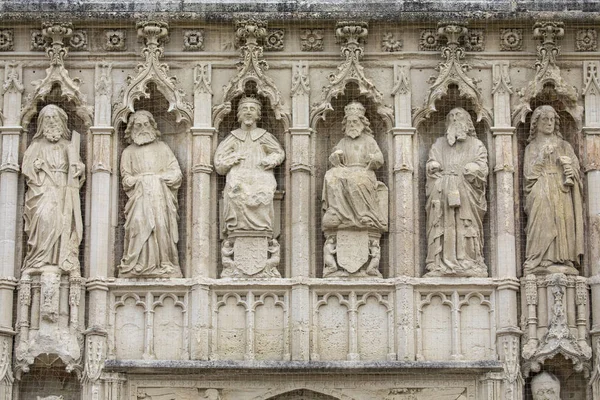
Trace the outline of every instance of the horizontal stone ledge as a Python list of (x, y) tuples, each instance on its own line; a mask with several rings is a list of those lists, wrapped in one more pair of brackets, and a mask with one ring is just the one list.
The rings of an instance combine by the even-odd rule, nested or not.
[(408, 374), (413, 374), (418, 370), (428, 370), (445, 371), (453, 373), (479, 373), (491, 371), (503, 371), (502, 362), (492, 360), (488, 361), (416, 361), (412, 362), (402, 361), (307, 361), (231, 361), (226, 360), (210, 361), (188, 360), (183, 361), (177, 360), (105, 360), (104, 372), (147, 373), (172, 373), (176, 369), (178, 374), (191, 374), (207, 370), (224, 370), (261, 371), (273, 373), (305, 372), (309, 373), (322, 371), (345, 373), (349, 371), (370, 373), (370, 372), (398, 374), (404, 372)]

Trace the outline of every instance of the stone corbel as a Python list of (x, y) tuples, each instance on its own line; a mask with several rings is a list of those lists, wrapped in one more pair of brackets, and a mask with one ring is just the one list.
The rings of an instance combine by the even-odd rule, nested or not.
[(313, 105), (310, 115), (310, 126), (315, 130), (318, 120), (324, 120), (329, 112), (333, 110), (332, 101), (345, 92), (347, 84), (352, 83), (357, 84), (360, 95), (364, 96), (373, 102), (377, 108), (377, 112), (382, 118), (389, 129), (393, 126), (394, 116), (392, 108), (383, 104), (383, 95), (365, 75), (364, 68), (360, 63), (360, 59), (364, 51), (364, 46), (368, 33), (368, 23), (361, 21), (343, 21), (337, 23), (335, 33), (337, 41), (341, 44), (341, 53), (346, 60), (338, 66), (337, 73), (330, 74), (329, 79), (330, 84), (323, 89), (323, 98), (319, 104)]
[(577, 90), (574, 86), (568, 84), (560, 75), (560, 69), (556, 63), (556, 59), (560, 52), (560, 47), (557, 40), (564, 36), (564, 23), (555, 21), (542, 21), (534, 23), (533, 32), (534, 38), (539, 39), (540, 43), (537, 49), (538, 57), (535, 64), (536, 74), (533, 80), (523, 89), (517, 91), (521, 99), (512, 116), (513, 126), (517, 126), (520, 123), (525, 123), (527, 115), (532, 111), (531, 106), (531, 102), (536, 98), (543, 96), (545, 87), (549, 85), (553, 86), (556, 93), (565, 106), (565, 110), (572, 116), (577, 124), (578, 129), (581, 129), (582, 124), (583, 108), (577, 104), (578, 95)]
[(73, 25), (70, 23), (42, 23), (42, 34), (49, 42), (46, 49), (46, 53), (50, 59), (51, 65), (46, 71), (46, 77), (41, 80), (31, 82), (36, 89), (29, 97), (21, 115), (21, 124), (25, 130), (30, 121), (38, 113), (37, 105), (45, 100), (55, 86), (58, 86), (59, 90), (60, 96), (75, 106), (75, 113), (83, 122), (87, 128), (92, 125), (93, 108), (87, 104), (85, 95), (80, 91), (81, 81), (79, 78), (71, 78), (68, 71), (64, 66), (64, 60), (68, 53), (68, 45), (67, 40), (73, 33)]
[(192, 105), (185, 100), (186, 93), (181, 89), (176, 87), (177, 78), (169, 75), (169, 66), (159, 61), (164, 51), (164, 44), (169, 32), (169, 26), (165, 21), (149, 21), (137, 22), (138, 37), (143, 38), (145, 45), (141, 52), (145, 62), (137, 66), (137, 73), (135, 77), (131, 76), (127, 77), (128, 86), (122, 91), (122, 100), (114, 114), (113, 125), (117, 126), (119, 122), (126, 123), (129, 115), (135, 111), (134, 104), (136, 100), (151, 97), (148, 88), (150, 83), (154, 83), (157, 89), (169, 103), (169, 112), (173, 112), (177, 123), (183, 122), (189, 126), (192, 126), (193, 116)]
[(477, 122), (484, 120), (491, 126), (493, 120), (490, 112), (484, 106), (483, 97), (475, 79), (468, 77), (467, 72), (472, 68), (470, 64), (461, 62), (466, 50), (460, 45), (469, 32), (466, 23), (458, 22), (440, 22), (438, 25), (438, 36), (447, 40), (447, 44), (442, 50), (442, 57), (445, 58), (445, 62), (440, 63), (437, 68), (439, 75), (430, 79), (432, 84), (428, 91), (425, 103), (416, 113), (413, 122), (413, 126), (417, 126), (437, 111), (435, 103), (448, 93), (449, 85), (456, 85), (461, 98), (469, 99), (472, 102), (477, 119)]
[(236, 43), (240, 45), (241, 59), (237, 64), (238, 72), (224, 88), (224, 99), (223, 103), (213, 108), (213, 126), (217, 129), (226, 116), (232, 111), (233, 101), (246, 93), (246, 84), (253, 81), (256, 85), (256, 94), (267, 98), (274, 113), (275, 118), (282, 121), (285, 132), (289, 129), (291, 122), (291, 116), (285, 108), (282, 96), (274, 81), (264, 73), (269, 69), (267, 62), (263, 58), (263, 48), (262, 43), (267, 34), (267, 25), (266, 21), (251, 18), (236, 21)]

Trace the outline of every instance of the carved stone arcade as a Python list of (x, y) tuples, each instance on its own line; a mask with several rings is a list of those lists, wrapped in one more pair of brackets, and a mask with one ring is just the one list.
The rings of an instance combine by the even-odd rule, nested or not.
[[(217, 25), (205, 14), (173, 10), (137, 21), (98, 27), (80, 12), (69, 22), (32, 22), (42, 16), (8, 19), (0, 34), (2, 85), (0, 192), (0, 400), (27, 399), (145, 400), (370, 399), (524, 400), (524, 388), (550, 386), (564, 398), (600, 397), (600, 97), (599, 62), (593, 59), (598, 8), (572, 30), (573, 17), (542, 22), (533, 11), (513, 20), (429, 21), (389, 20), (374, 12), (365, 18), (341, 4), (349, 19), (337, 21), (298, 10), (299, 22), (272, 12), (231, 15)], [(543, 216), (568, 230), (570, 205), (581, 244), (570, 246), (571, 235), (533, 229), (532, 188), (538, 182), (554, 182), (566, 196), (559, 201), (550, 195)], [(545, 162), (528, 164), (528, 137), (532, 131), (551, 142)], [(534, 269), (527, 264), (538, 245), (547, 250)], [(77, 390), (54, 384), (58, 376), (72, 377)], [(542, 246), (542, 235), (552, 235), (554, 246)], [(554, 367), (564, 359), (568, 360), (562, 376)], [(561, 259), (562, 244), (572, 252)]]

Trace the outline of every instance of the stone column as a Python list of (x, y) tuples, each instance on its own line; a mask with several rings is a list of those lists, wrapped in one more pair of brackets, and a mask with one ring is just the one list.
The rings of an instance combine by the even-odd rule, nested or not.
[(216, 278), (216, 270), (210, 267), (215, 264), (215, 255), (213, 248), (216, 238), (213, 228), (217, 224), (216, 217), (216, 204), (211, 200), (217, 197), (212, 175), (213, 168), (212, 157), (214, 150), (214, 141), (215, 130), (212, 126), (211, 114), (212, 104), (211, 71), (212, 64), (197, 64), (194, 69), (194, 123), (191, 129), (192, 139), (192, 204), (191, 277), (195, 279), (195, 283), (192, 287), (190, 299), (190, 323), (192, 336), (190, 353), (192, 359), (209, 360), (209, 335), (211, 324), (210, 301), (210, 286), (202, 282), (206, 278)]
[(291, 165), (291, 183), (290, 187), (291, 215), (291, 276), (299, 279), (292, 285), (291, 304), (291, 360), (308, 361), (310, 356), (310, 287), (302, 281), (304, 277), (315, 276), (316, 271), (310, 269), (314, 262), (314, 253), (313, 227), (312, 209), (314, 200), (312, 190), (312, 180), (311, 176), (313, 167), (312, 156), (312, 131), (310, 127), (309, 79), (307, 63), (301, 61), (293, 66), (292, 99), (292, 119), (290, 151)]
[(89, 129), (92, 136), (91, 196), (90, 231), (90, 257), (87, 288), (89, 296), (89, 310), (88, 329), (84, 332), (86, 337), (85, 346), (83, 390), (86, 398), (93, 398), (103, 394), (103, 388), (98, 380), (102, 371), (107, 352), (107, 329), (108, 289), (106, 282), (109, 272), (109, 266), (112, 262), (113, 247), (111, 243), (111, 206), (117, 206), (112, 204), (113, 144), (113, 136), (114, 130), (111, 125), (112, 95), (112, 80), (111, 76), (112, 64), (101, 62), (96, 65), (95, 72), (95, 92), (94, 125)]
[(496, 271), (491, 271), (491, 275), (503, 279), (497, 290), (499, 310), (498, 314), (497, 351), (504, 364), (505, 374), (503, 385), (504, 398), (508, 400), (516, 400), (521, 398), (523, 387), (523, 382), (519, 367), (520, 359), (519, 350), (520, 330), (518, 326), (517, 303), (517, 294), (519, 290), (517, 275), (515, 225), (514, 178), (515, 169), (514, 167), (513, 140), (515, 128), (511, 126), (510, 96), (513, 92), (509, 76), (509, 62), (502, 62), (493, 65), (493, 86), (492, 90), (494, 107), (494, 125), (491, 129), (493, 137), (493, 151), (495, 155), (495, 163), (494, 170), (496, 185), (496, 228), (495, 243)]
[(395, 299), (396, 325), (397, 353), (397, 357), (398, 361), (415, 361), (416, 354), (415, 341), (415, 327), (414, 312), (415, 308), (414, 295), (414, 286), (408, 282), (404, 281), (396, 285)]
[[(582, 271), (583, 274), (589, 273), (592, 299), (591, 303), (592, 325), (591, 330), (592, 348), (596, 352), (595, 356), (596, 364), (600, 361), (600, 354), (598, 354), (598, 346), (600, 342), (600, 82), (598, 74), (600, 67), (600, 61), (585, 61), (583, 71), (584, 77), (584, 102), (585, 118), (583, 130), (585, 141), (584, 167), (587, 179), (587, 195), (589, 226), (588, 252), (586, 256), (589, 261), (589, 271)], [(592, 386), (593, 398), (600, 397), (600, 365), (594, 365), (595, 372)]]
[(395, 85), (392, 91), (395, 104), (395, 126), (391, 131), (393, 138), (393, 190), (391, 197), (393, 201), (390, 215), (391, 263), (390, 276), (416, 276), (417, 272), (416, 268), (418, 264), (415, 259), (415, 199), (413, 175), (414, 170), (413, 163), (414, 156), (413, 147), (413, 137), (416, 129), (412, 127), (411, 114), (410, 66), (406, 64), (394, 64)]
[(3, 104), (4, 123), (0, 131), (2, 143), (2, 151), (0, 169), (0, 305), (0, 369), (0, 400), (7, 400), (12, 399), (12, 388), (13, 382), (12, 367), (13, 329), (13, 294), (16, 287), (15, 269), (17, 230), (17, 217), (19, 165), (19, 143), (22, 130), (20, 123), (20, 113), (23, 88), (22, 79), (22, 65), (17, 63), (6, 63), (3, 88), (4, 95)]

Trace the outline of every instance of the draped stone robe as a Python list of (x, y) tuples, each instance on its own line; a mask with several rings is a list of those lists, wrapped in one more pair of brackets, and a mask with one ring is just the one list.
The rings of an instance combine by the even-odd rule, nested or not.
[[(23, 271), (30, 268), (38, 269), (46, 265), (56, 265), (65, 271), (72, 271), (79, 275), (78, 249), (83, 235), (79, 190), (84, 181), (85, 175), (75, 178), (69, 183), (69, 166), (74, 163), (80, 164), (78, 149), (74, 150), (74, 160), (69, 161), (69, 150), (70, 142), (61, 138), (57, 143), (51, 143), (44, 138), (40, 138), (33, 141), (24, 154), (22, 165), (22, 172), (25, 177), (28, 188), (25, 198), (24, 213), (25, 224), (24, 228), (27, 235), (27, 252), (23, 264)], [(33, 164), (37, 160), (44, 161), (42, 170), (36, 171)]]
[(335, 166), (326, 171), (322, 196), (323, 208), (325, 212), (323, 219), (323, 230), (348, 228), (371, 229), (381, 232), (387, 231), (387, 208), (381, 203), (387, 203), (387, 190), (382, 182), (378, 182), (374, 171), (382, 166), (384, 161), (383, 155), (374, 138), (370, 135), (364, 133), (356, 138), (344, 137), (334, 148), (330, 160), (337, 156), (335, 151), (342, 151), (341, 160), (341, 166)]
[[(467, 136), (466, 140), (457, 140), (453, 146), (449, 145), (446, 137), (439, 137), (430, 150), (427, 166), (436, 161), (441, 165), (441, 172), (428, 173), (426, 186), (427, 236), (428, 251), (427, 251), (426, 266), (431, 275), (488, 276), (483, 257), (483, 218), (487, 209), (487, 205), (485, 196), (488, 172), (488, 158), (487, 151), (482, 142), (473, 136)], [(468, 163), (473, 170), (472, 175), (464, 172)]]
[(132, 143), (123, 151), (121, 161), (121, 174), (123, 187), (129, 198), (125, 207), (126, 220), (125, 226), (124, 252), (119, 269), (121, 277), (182, 277), (178, 259), (177, 244), (179, 239), (178, 228), (178, 202), (177, 195), (182, 179), (182, 174), (178, 163), (171, 149), (164, 142), (157, 140), (151, 143), (140, 146)]
[[(579, 256), (583, 254), (584, 239), (583, 220), (582, 180), (578, 160), (571, 145), (566, 141), (554, 136), (545, 142), (542, 137), (537, 137), (526, 147), (524, 159), (524, 177), (525, 211), (527, 215), (526, 237), (526, 260), (524, 266), (524, 273), (545, 273), (545, 268), (551, 265), (561, 265), (571, 267), (579, 267)], [(571, 184), (565, 184), (566, 180), (559, 157), (570, 157), (574, 176)], [(544, 157), (544, 147), (551, 147), (551, 154)]]
[[(261, 162), (266, 161), (275, 166), (281, 164), (286, 156), (283, 149), (275, 137), (264, 129), (256, 128), (250, 132), (242, 129), (235, 130), (220, 143), (215, 153), (214, 161), (216, 171), (222, 175), (226, 175), (226, 183), (223, 195), (223, 208), (222, 217), (224, 221), (223, 230), (226, 235), (234, 231), (259, 231), (272, 232), (274, 215), (273, 200), (277, 183), (272, 169), (265, 169)], [(237, 164), (231, 164), (226, 161), (227, 157), (236, 153), (246, 157)]]

